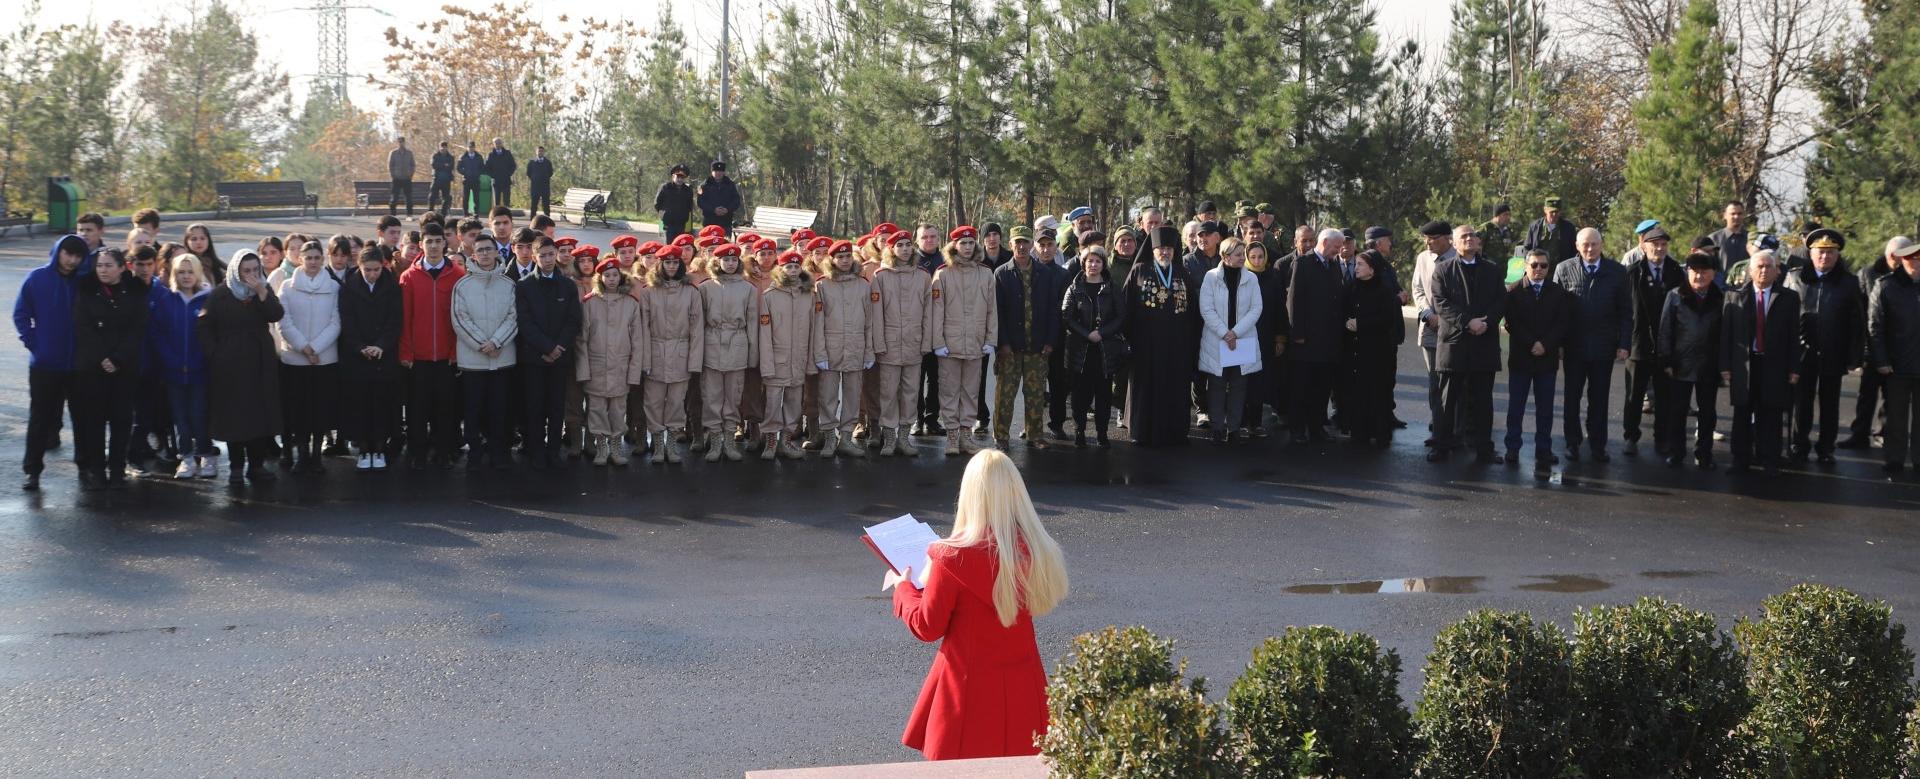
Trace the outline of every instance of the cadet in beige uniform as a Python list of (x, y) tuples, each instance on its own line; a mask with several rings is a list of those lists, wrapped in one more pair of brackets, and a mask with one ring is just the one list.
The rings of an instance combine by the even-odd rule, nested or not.
[(854, 440), (853, 432), (857, 419), (865, 369), (873, 367), (877, 333), (870, 323), (874, 300), (870, 283), (860, 275), (851, 242), (837, 241), (830, 246), (824, 277), (815, 284), (815, 312), (812, 340), (813, 357), (818, 374), (817, 391), (819, 406), (818, 429), (837, 435), (824, 441), (820, 449), (823, 457), (841, 456), (856, 457), (867, 454)]
[(982, 449), (970, 432), (978, 418), (977, 393), (983, 374), (983, 357), (993, 353), (998, 331), (996, 291), (992, 270), (987, 269), (974, 227), (964, 225), (953, 230), (943, 251), (947, 263), (933, 275), (930, 291), (932, 309), (929, 342), (939, 362), (941, 423), (948, 431), (947, 455), (972, 454)]
[(703, 390), (706, 462), (717, 462), (723, 457), (729, 461), (741, 461), (742, 455), (731, 434), (741, 424), (741, 403), (748, 366), (755, 364), (758, 358), (757, 337), (758, 292), (745, 276), (739, 245), (727, 244), (716, 247), (710, 267), (710, 279), (699, 285), (705, 316)]
[(877, 299), (872, 317), (878, 329), (874, 380), (878, 385), (876, 419), (881, 431), (879, 455), (916, 456), (917, 451), (905, 427), (916, 413), (923, 358), (929, 350), (927, 338), (931, 313), (930, 275), (915, 265), (913, 233), (897, 230), (881, 239), (884, 243), (880, 266), (874, 273), (870, 282)]
[(772, 460), (776, 454), (798, 460), (805, 455), (792, 439), (799, 431), (802, 389), (815, 370), (810, 347), (815, 309), (810, 277), (805, 271), (798, 253), (790, 250), (779, 256), (772, 277), (773, 283), (761, 294), (758, 323), (759, 367), (765, 390), (765, 415), (762, 460)]
[(594, 465), (628, 465), (628, 459), (616, 439), (627, 429), (626, 412), (630, 387), (644, 383), (647, 335), (640, 303), (630, 295), (629, 283), (618, 258), (607, 258), (595, 267), (592, 292), (583, 302), (582, 327), (576, 351), (576, 376), (586, 398), (588, 428)]
[(686, 397), (690, 378), (704, 368), (704, 320), (699, 292), (687, 284), (683, 254), (677, 246), (660, 249), (658, 265), (647, 274), (647, 285), (640, 294), (647, 336), (647, 374), (643, 385), (646, 414), (654, 446), (651, 457), (653, 464), (682, 461), (669, 432), (686, 424)]

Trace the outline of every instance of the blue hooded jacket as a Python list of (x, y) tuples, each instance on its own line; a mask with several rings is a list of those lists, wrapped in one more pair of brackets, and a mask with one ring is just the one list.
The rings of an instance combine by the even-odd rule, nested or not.
[(211, 295), (212, 287), (203, 281), (200, 288), (187, 296), (167, 288), (155, 288), (150, 295), (150, 316), (148, 328), (148, 352), (156, 358), (158, 372), (167, 383), (177, 385), (193, 385), (206, 384), (209, 378), (205, 353), (200, 342), (197, 321)]
[(77, 236), (66, 235), (57, 240), (50, 251), (48, 264), (30, 272), (23, 283), (15, 305), (13, 317), (18, 337), (30, 354), (29, 366), (35, 369), (65, 371), (73, 371), (75, 362), (74, 303), (77, 292), (77, 281), (81, 274), (90, 272), (91, 263), (84, 260), (70, 275), (63, 276), (58, 270), (58, 255), (62, 246), (85, 257), (89, 255), (85, 242)]

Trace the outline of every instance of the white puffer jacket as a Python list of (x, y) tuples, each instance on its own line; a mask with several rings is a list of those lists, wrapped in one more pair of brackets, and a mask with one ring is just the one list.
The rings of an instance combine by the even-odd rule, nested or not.
[(283, 318), (272, 326), (281, 363), (293, 366), (313, 365), (301, 351), (308, 346), (320, 354), (319, 366), (338, 363), (337, 342), (340, 332), (339, 303), (339, 284), (323, 269), (318, 275), (308, 276), (304, 271), (296, 270), (279, 286), (278, 295), (285, 312)]
[[(1220, 265), (1205, 273), (1201, 286), (1199, 309), (1202, 316), (1203, 326), (1198, 364), (1201, 372), (1219, 377), (1222, 373), (1220, 350), (1228, 329), (1228, 292), (1225, 281), (1225, 265)], [(1236, 350), (1252, 349), (1252, 362), (1241, 367), (1241, 374), (1257, 373), (1262, 369), (1257, 326), (1263, 311), (1263, 302), (1257, 275), (1242, 267), (1234, 301), (1236, 310), (1232, 329), (1237, 339)]]

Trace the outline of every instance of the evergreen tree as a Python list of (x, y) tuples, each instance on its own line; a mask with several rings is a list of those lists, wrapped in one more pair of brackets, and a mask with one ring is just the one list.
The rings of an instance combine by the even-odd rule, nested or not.
[(1809, 209), (1868, 250), (1855, 250), (1856, 264), (1877, 257), (1879, 244), (1893, 235), (1920, 235), (1920, 127), (1920, 116), (1913, 110), (1920, 105), (1920, 41), (1912, 33), (1920, 27), (1920, 5), (1906, 0), (1865, 0), (1862, 11), (1870, 37), (1866, 45), (1845, 48), (1822, 66), (1819, 90), (1824, 121), (1837, 129), (1808, 165)]
[(1634, 117), (1643, 143), (1627, 155), (1624, 189), (1610, 219), (1613, 247), (1631, 245), (1631, 227), (1641, 219), (1658, 218), (1680, 242), (1714, 230), (1714, 208), (1733, 190), (1729, 156), (1734, 146), (1725, 97), (1727, 61), (1733, 49), (1716, 35), (1720, 17), (1714, 0), (1691, 0), (1671, 43), (1654, 48), (1649, 61), (1650, 81), (1646, 92), (1635, 105)]
[(148, 191), (142, 199), (168, 209), (203, 207), (212, 204), (215, 181), (263, 177), (263, 158), (284, 133), (286, 116), (290, 113), (286, 77), (260, 62), (257, 38), (222, 0), (215, 0), (180, 26), (162, 28), (158, 34), (164, 45), (151, 52), (139, 79), (139, 93), (148, 99), (144, 119), (152, 130), (144, 153), (142, 181)]

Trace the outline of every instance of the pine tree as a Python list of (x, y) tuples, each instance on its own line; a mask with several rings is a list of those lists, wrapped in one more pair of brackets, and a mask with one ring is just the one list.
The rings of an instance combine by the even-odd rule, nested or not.
[(283, 134), (290, 109), (286, 76), (260, 60), (258, 39), (223, 1), (215, 0), (180, 26), (163, 28), (157, 36), (165, 45), (150, 52), (139, 80), (141, 94), (149, 97), (144, 118), (154, 130), (145, 152), (143, 180), (152, 191), (144, 199), (165, 208), (202, 207), (213, 203), (214, 184), (221, 180), (258, 178), (265, 174), (263, 158)]
[(1914, 110), (1920, 103), (1920, 40), (1912, 35), (1920, 26), (1920, 5), (1906, 0), (1865, 0), (1862, 11), (1871, 37), (1865, 46), (1849, 47), (1823, 65), (1819, 93), (1825, 122), (1838, 128), (1808, 165), (1809, 209), (1867, 249), (1852, 252), (1856, 258), (1877, 256), (1879, 243), (1896, 234), (1920, 235), (1920, 127), (1920, 117)]
[(1649, 59), (1650, 81), (1647, 91), (1634, 106), (1634, 117), (1643, 143), (1627, 155), (1624, 189), (1609, 221), (1615, 247), (1631, 245), (1631, 227), (1643, 218), (1660, 219), (1678, 242), (1712, 231), (1715, 206), (1733, 190), (1728, 157), (1735, 145), (1725, 98), (1727, 63), (1733, 49), (1716, 35), (1720, 16), (1714, 0), (1691, 0), (1671, 43), (1655, 48)]

